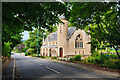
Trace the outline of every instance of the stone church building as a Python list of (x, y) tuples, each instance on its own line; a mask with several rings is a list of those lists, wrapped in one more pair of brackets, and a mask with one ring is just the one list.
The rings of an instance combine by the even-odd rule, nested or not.
[(57, 31), (48, 35), (46, 39), (44, 41), (44, 37), (43, 39), (43, 43), (40, 50), (40, 54), (41, 56), (45, 56), (56, 57), (54, 56), (61, 57), (72, 56), (81, 54), (83, 56), (87, 56), (91, 55), (91, 44), (86, 44), (91, 41), (91, 39), (90, 35), (86, 34), (86, 32), (85, 31), (80, 29), (76, 30), (76, 27), (69, 27), (68, 29), (68, 21), (64, 19), (59, 19), (63, 22), (65, 23), (63, 24), (64, 23), (59, 23), (58, 28), (57, 26)]

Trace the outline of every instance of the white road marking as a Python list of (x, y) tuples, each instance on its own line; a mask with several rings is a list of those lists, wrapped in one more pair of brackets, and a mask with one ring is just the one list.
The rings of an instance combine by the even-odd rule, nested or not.
[[(61, 73), (47, 66), (44, 67), (46, 68), (57, 73)], [(37, 62), (39, 61), (33, 60), (34, 62), (38, 64)], [(42, 65), (41, 62), (39, 65), (43, 66)]]
[(12, 80), (14, 80), (15, 74), (15, 58), (14, 60), (13, 71)]
[(53, 71), (57, 73), (61, 73), (53, 69), (46, 66), (46, 68)]
[[(33, 60), (34, 62), (38, 64), (36, 60)], [(39, 64), (40, 65), (42, 66), (42, 64)]]

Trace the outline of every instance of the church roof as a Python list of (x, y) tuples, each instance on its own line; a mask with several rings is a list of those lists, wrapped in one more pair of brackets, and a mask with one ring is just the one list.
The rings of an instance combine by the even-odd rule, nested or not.
[(45, 45), (41, 47), (44, 47), (49, 48), (47, 47), (51, 48), (49, 47), (54, 47), (54, 48), (58, 46), (55, 45)]
[[(57, 30), (56, 32), (49, 34), (45, 40), (46, 43), (47, 41), (48, 39), (48, 42), (51, 41), (56, 41), (57, 39)], [(68, 36), (69, 38), (76, 29), (76, 27), (69, 27), (68, 30)]]

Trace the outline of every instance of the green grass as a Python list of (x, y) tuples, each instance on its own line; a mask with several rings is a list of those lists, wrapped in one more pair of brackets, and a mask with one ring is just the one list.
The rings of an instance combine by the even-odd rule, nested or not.
[(51, 59), (51, 57), (45, 57), (45, 59)]
[(32, 57), (37, 57), (37, 54), (33, 53), (35, 54), (31, 54)]

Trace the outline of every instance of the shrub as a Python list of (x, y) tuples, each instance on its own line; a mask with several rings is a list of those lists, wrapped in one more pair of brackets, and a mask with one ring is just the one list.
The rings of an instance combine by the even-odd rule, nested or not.
[(25, 52), (25, 47), (24, 47), (21, 52)]
[(66, 59), (63, 59), (63, 61), (66, 61)]
[(4, 46), (2, 46), (2, 54), (3, 56), (7, 56), (10, 57), (11, 55), (11, 49), (10, 44), (11, 43), (7, 42), (8, 43), (4, 42)]
[(7, 56), (8, 56), (9, 59), (11, 56), (10, 52)]
[(70, 60), (70, 62), (74, 62), (75, 61), (75, 57), (71, 57)]
[(31, 54), (32, 57), (36, 57), (38, 55), (36, 54)]
[(25, 56), (28, 56), (28, 53), (25, 53)]
[(75, 61), (81, 61), (81, 55), (75, 55), (74, 59), (75, 57)]
[(90, 57), (87, 58), (88, 63), (92, 62), (91, 61)]
[(57, 59), (57, 57), (52, 57), (52, 59)]
[(95, 64), (100, 64), (101, 63), (100, 56), (99, 56), (95, 58)]
[(35, 49), (31, 48), (30, 48), (26, 51), (31, 54), (35, 53)]
[(40, 56), (40, 58), (45, 58), (45, 56)]

